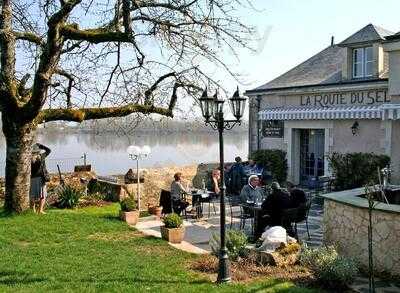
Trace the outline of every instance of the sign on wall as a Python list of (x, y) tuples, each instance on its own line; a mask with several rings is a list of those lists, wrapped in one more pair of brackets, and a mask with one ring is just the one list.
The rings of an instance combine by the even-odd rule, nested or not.
[(380, 90), (369, 90), (346, 92), (320, 93), (301, 95), (300, 98), (300, 105), (307, 106), (325, 106), (348, 105), (369, 105), (390, 102), (390, 97), (385, 89)]
[(284, 129), (284, 125), (283, 121), (279, 120), (264, 120), (263, 122), (262, 120), (262, 125), (261, 130), (263, 138), (264, 137), (277, 138), (281, 138), (283, 137)]

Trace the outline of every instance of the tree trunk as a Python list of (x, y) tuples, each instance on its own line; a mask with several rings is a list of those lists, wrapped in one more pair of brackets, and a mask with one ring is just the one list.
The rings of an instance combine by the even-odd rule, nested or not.
[(36, 125), (33, 123), (24, 123), (18, 122), (3, 113), (2, 118), (3, 126), (3, 130), (6, 140), (6, 159), (5, 182), (5, 202), (4, 206), (7, 211), (20, 213), (28, 209), (29, 209), (29, 197), (31, 168), (31, 157), (32, 145), (36, 129)]

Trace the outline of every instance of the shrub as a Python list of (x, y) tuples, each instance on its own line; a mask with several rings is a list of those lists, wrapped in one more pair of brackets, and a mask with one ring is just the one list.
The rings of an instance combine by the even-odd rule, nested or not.
[(278, 181), (280, 183), (286, 182), (287, 178), (288, 166), (286, 156), (286, 152), (276, 149), (270, 150), (258, 150), (253, 152), (249, 157), (253, 160), (258, 164), (261, 164), (265, 168), (271, 172), (274, 181)]
[(183, 222), (182, 218), (177, 214), (175, 213), (170, 213), (172, 214), (168, 214), (165, 218), (164, 216), (163, 222), (166, 228), (170, 228), (170, 229), (174, 228), (178, 228), (182, 226)]
[[(226, 246), (228, 251), (228, 255), (231, 260), (236, 260), (241, 257), (245, 257), (247, 254), (246, 246), (248, 242), (247, 240), (247, 236), (241, 231), (232, 230), (228, 230), (226, 234)], [(219, 255), (220, 243), (220, 236), (216, 233), (212, 233), (210, 239), (210, 245), (212, 249), (214, 255)]]
[(120, 202), (121, 210), (125, 212), (129, 212), (134, 211), (137, 209), (137, 204), (135, 200), (131, 197), (127, 197)]
[(332, 170), (335, 177), (335, 186), (336, 190), (343, 190), (361, 187), (371, 182), (378, 183), (378, 168), (382, 169), (390, 164), (390, 158), (385, 155), (378, 155), (371, 153), (346, 153), (348, 154), (333, 153), (328, 158), (330, 167)]
[(70, 185), (64, 185), (59, 188), (57, 192), (58, 201), (57, 202), (57, 206), (60, 208), (73, 208), (77, 206), (82, 195), (82, 192), (74, 187)]
[(336, 288), (344, 288), (353, 282), (358, 272), (357, 266), (353, 260), (338, 255), (338, 254), (333, 246), (329, 246), (327, 247), (322, 247), (313, 249), (311, 248), (303, 247), (300, 256), (300, 263), (310, 269), (321, 283), (329, 287)]

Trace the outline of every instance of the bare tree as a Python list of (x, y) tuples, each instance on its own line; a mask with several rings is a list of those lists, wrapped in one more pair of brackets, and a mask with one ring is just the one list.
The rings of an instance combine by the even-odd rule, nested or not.
[(62, 120), (80, 122), (85, 120), (127, 116), (132, 113), (155, 114), (172, 117), (178, 97), (194, 97), (206, 85), (220, 86), (205, 72), (204, 67), (210, 64), (217, 65), (234, 74), (223, 61), (220, 52), (225, 47), (235, 54), (235, 48), (247, 46), (252, 29), (240, 23), (235, 14), (235, 8), (241, 5), (250, 5), (247, 0), (62, 0), (42, 0), (38, 1), (18, 0), (2, 0), (0, 23), (1, 64), (0, 83), (0, 107), (7, 147), (6, 162), (6, 185), (5, 208), (11, 211), (22, 212), (28, 208), (28, 202), (31, 152), (37, 125), (46, 121)]

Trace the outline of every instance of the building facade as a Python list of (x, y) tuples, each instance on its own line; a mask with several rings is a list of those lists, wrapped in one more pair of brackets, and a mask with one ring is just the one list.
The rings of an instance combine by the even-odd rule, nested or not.
[(327, 157), (334, 152), (344, 153), (357, 152), (372, 152), (378, 154), (385, 154), (391, 156), (392, 182), (400, 182), (400, 33), (394, 33), (370, 24), (338, 44), (333, 44), (316, 55), (277, 78), (261, 86), (246, 92), (249, 99), (249, 153), (258, 149), (281, 149), (287, 152), (289, 179), (297, 183), (305, 183), (313, 178), (331, 175)]

